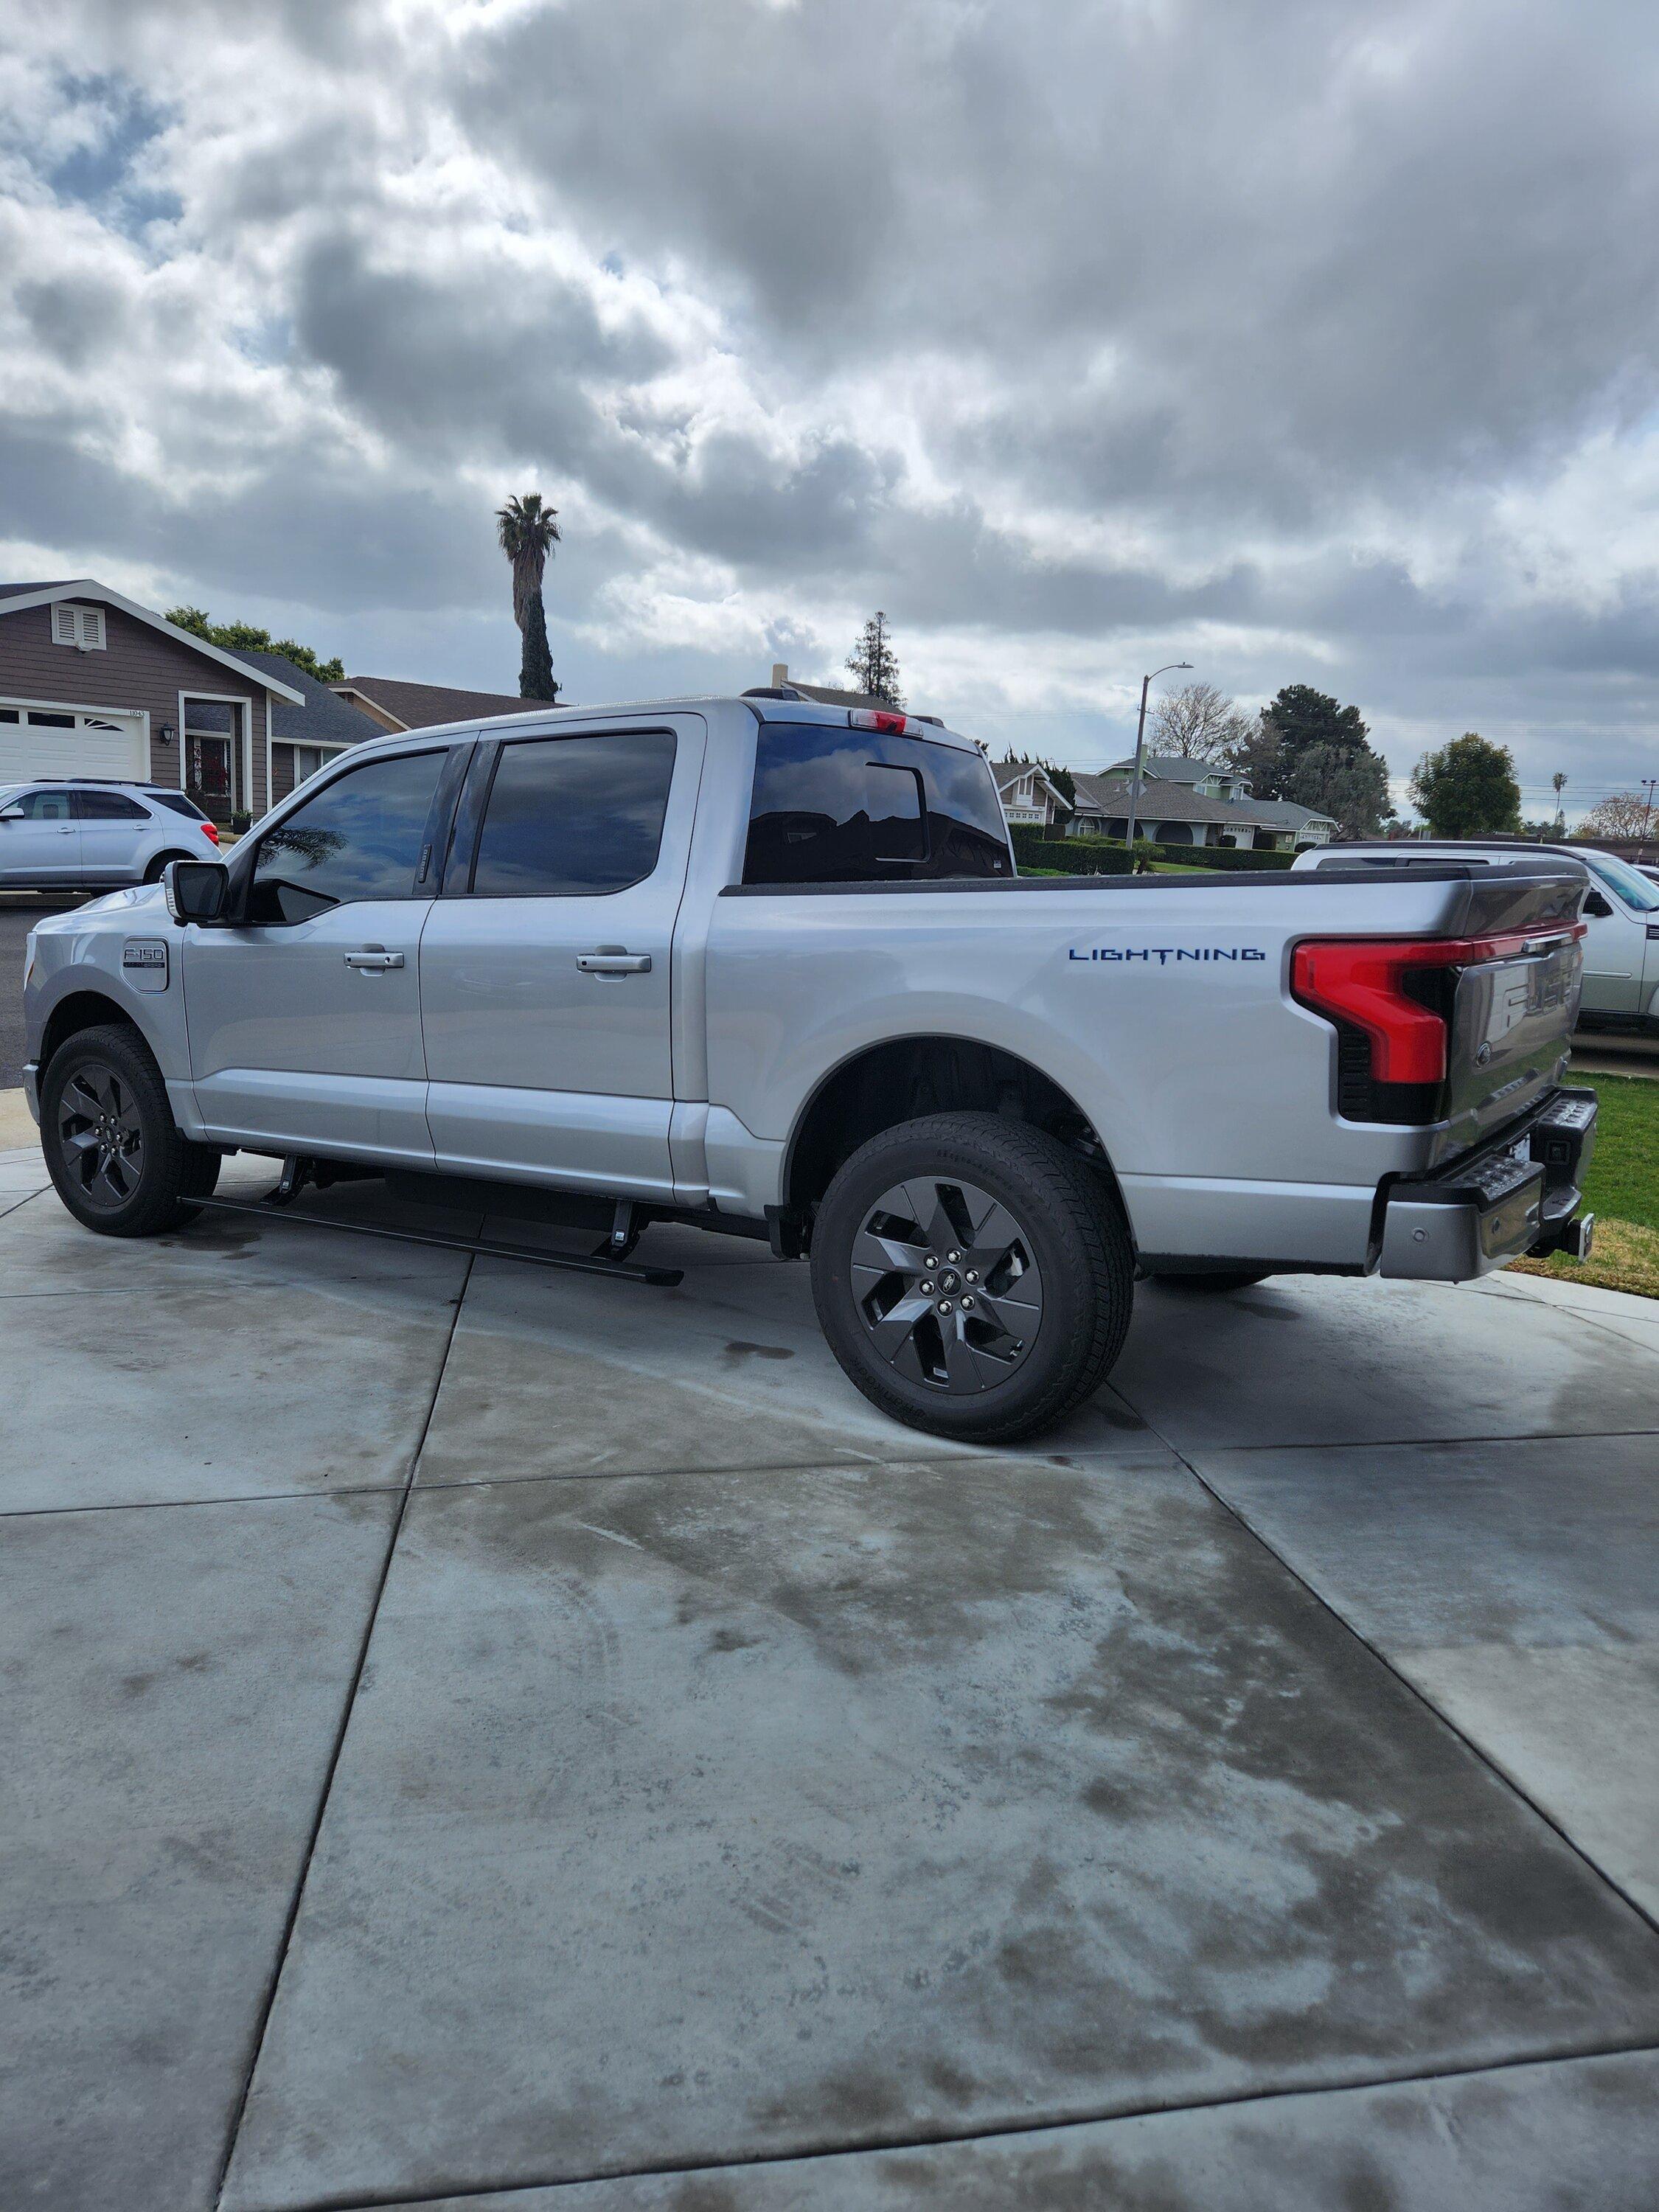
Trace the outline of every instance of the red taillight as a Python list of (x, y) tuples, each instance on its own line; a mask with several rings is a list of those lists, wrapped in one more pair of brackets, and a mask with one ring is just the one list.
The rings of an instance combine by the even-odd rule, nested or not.
[(851, 727), (873, 731), (886, 734), (904, 734), (908, 726), (908, 717), (902, 712), (894, 710), (855, 708), (849, 710), (849, 723)]
[(220, 841), (220, 834), (216, 825), (210, 821), (204, 821), (200, 825), (203, 834), (216, 846)]
[(1458, 940), (1310, 940), (1298, 945), (1292, 952), (1291, 991), (1297, 1001), (1333, 1020), (1347, 1022), (1363, 1031), (1370, 1043), (1372, 1078), (1379, 1082), (1412, 1084), (1439, 1082), (1447, 1072), (1447, 1024), (1443, 1016), (1408, 993), (1406, 978), (1413, 972), (1474, 965), (1553, 946), (1584, 933), (1583, 926)]

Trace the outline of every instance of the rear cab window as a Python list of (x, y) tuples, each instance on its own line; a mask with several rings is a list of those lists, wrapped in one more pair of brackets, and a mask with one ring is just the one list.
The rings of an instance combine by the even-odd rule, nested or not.
[(749, 885), (1012, 877), (1013, 872), (1000, 805), (988, 764), (978, 752), (915, 737), (827, 725), (767, 720), (759, 731), (743, 879)]

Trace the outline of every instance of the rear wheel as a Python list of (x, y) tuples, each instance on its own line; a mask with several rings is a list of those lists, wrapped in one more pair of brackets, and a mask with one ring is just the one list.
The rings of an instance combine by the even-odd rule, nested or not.
[(147, 1048), (133, 1030), (112, 1024), (79, 1032), (64, 1042), (50, 1060), (40, 1091), (42, 1149), (53, 1183), (66, 1207), (83, 1225), (106, 1235), (132, 1237), (154, 1235), (188, 1221), (199, 1209), (190, 1201), (210, 1197), (217, 1182), (222, 1155), (185, 1138), (174, 1121), (161, 1073)]
[(869, 1400), (898, 1419), (936, 1434), (988, 1443), (1018, 1441), (1056, 1423), (1098, 1388), (1121, 1350), (1133, 1299), (1130, 1238), (1114, 1194), (1081, 1159), (1045, 1133), (992, 1114), (939, 1115), (901, 1125), (871, 1139), (834, 1177), (813, 1225), (811, 1265), (815, 1303), (827, 1340), (843, 1370)]

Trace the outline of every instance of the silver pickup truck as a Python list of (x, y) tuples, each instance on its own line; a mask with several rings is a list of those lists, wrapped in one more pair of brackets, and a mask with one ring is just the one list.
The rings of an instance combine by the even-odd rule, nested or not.
[(972, 742), (902, 713), (828, 708), (778, 692), (520, 716), (365, 744), (306, 783), (222, 862), (175, 862), (165, 880), (40, 922), (30, 936), (26, 985), (29, 1094), (63, 1203), (90, 1230), (141, 1236), (175, 1227), (212, 1194), (224, 1153), (251, 1150), (319, 1176), (377, 1174), (431, 1200), (609, 1226), (618, 1260), (654, 1218), (769, 1239), (779, 1256), (809, 1258), (821, 1325), (852, 1382), (897, 1419), (949, 1436), (1011, 1441), (1051, 1424), (1100, 1384), (1121, 1346), (1138, 1274), (1224, 1291), (1285, 1271), (1461, 1280), (1530, 1251), (1585, 1247), (1578, 1179), (1594, 1136), (1595, 1094), (1561, 1087), (1580, 987), (1583, 868), (1557, 858), (1419, 866), (1395, 880), (1369, 870), (1054, 879), (1018, 876), (989, 768)]

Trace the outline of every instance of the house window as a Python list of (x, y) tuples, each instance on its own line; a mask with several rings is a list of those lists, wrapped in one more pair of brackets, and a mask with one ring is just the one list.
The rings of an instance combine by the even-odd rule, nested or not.
[(52, 604), (52, 634), (55, 643), (83, 650), (106, 649), (105, 613), (103, 609), (67, 602)]

